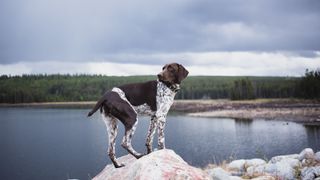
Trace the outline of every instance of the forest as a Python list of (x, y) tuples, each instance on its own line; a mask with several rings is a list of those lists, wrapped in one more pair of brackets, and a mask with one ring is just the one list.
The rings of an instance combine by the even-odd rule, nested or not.
[[(305, 76), (301, 77), (260, 77), (250, 76), (246, 77), (236, 76), (191, 76), (182, 82), (181, 89), (176, 96), (176, 99), (229, 99), (236, 100), (262, 98), (310, 98), (308, 99), (320, 98), (320, 70), (310, 71), (306, 70)], [(42, 102), (82, 101), (96, 101), (106, 91), (111, 89), (112, 87), (127, 83), (142, 82), (156, 79), (156, 76), (113, 76), (91, 75), (50, 75), (40, 74), (36, 75), (8, 76), (4, 75), (0, 76), (0, 103), (19, 103)]]

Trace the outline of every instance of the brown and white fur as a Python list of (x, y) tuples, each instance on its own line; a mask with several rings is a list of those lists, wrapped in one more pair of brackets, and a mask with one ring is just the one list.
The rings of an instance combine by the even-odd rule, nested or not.
[(132, 137), (134, 134), (138, 121), (137, 115), (142, 114), (151, 115), (151, 120), (146, 141), (147, 153), (152, 153), (152, 143), (156, 128), (158, 131), (158, 149), (162, 149), (165, 148), (165, 144), (164, 129), (166, 121), (166, 116), (173, 102), (175, 94), (179, 90), (181, 81), (187, 77), (188, 72), (182, 65), (175, 63), (164, 65), (163, 71), (158, 74), (158, 79), (156, 80), (143, 83), (128, 84), (113, 88), (111, 91), (107, 91), (100, 99), (92, 110), (87, 114), (91, 117), (99, 108), (107, 128), (109, 140), (108, 155), (116, 168), (124, 166), (124, 165), (118, 163), (115, 154), (115, 141), (117, 134), (117, 124), (118, 120), (124, 124), (125, 132), (121, 145), (131, 154), (137, 158), (143, 157), (143, 154), (137, 153), (133, 148), (131, 144)]

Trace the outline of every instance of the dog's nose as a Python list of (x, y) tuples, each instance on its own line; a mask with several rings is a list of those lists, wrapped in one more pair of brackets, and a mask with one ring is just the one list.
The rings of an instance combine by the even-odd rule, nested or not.
[(163, 76), (159, 73), (157, 76), (159, 79)]

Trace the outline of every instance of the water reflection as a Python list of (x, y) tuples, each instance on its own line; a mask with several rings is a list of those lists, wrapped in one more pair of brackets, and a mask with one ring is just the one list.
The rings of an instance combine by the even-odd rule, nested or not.
[[(304, 125), (307, 135), (307, 137), (308, 145), (318, 147), (320, 147), (320, 125)], [(318, 150), (320, 149), (315, 149)]]

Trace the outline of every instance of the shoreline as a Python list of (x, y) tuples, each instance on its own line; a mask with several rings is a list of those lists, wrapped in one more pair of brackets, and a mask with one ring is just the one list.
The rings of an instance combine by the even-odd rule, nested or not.
[[(199, 117), (231, 118), (238, 119), (284, 119), (290, 121), (312, 123), (320, 124), (320, 100), (288, 99), (263, 99), (249, 100), (233, 101), (225, 99), (218, 99), (216, 100), (175, 100), (171, 108), (171, 111), (181, 113), (185, 113), (190, 116)], [(0, 107), (19, 107), (42, 108), (91, 108), (95, 105), (96, 101), (83, 101), (79, 102), (53, 102), (31, 103), (23, 103), (15, 104), (1, 103)]]
[(320, 100), (289, 99), (264, 99), (248, 100), (234, 101), (228, 100), (222, 99), (224, 100), (191, 100), (193, 101), (186, 100), (176, 104), (173, 106), (176, 110), (181, 111), (187, 113), (187, 115), (197, 117), (207, 117), (222, 118), (245, 119), (251, 119), (284, 120), (289, 121), (300, 122), (311, 125), (316, 124), (320, 124)]

